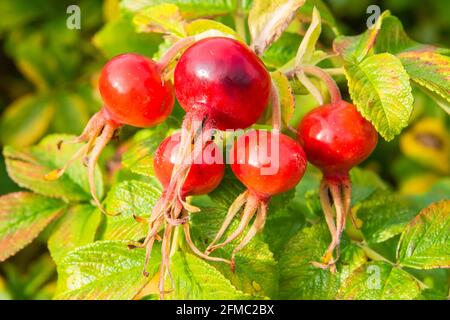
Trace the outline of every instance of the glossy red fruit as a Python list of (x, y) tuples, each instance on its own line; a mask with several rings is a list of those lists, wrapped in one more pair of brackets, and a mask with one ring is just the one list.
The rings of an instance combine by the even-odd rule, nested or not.
[(307, 162), (305, 154), (301, 146), (293, 139), (285, 135), (278, 133), (274, 133), (258, 130), (254, 130), (240, 137), (233, 146), (232, 153), (234, 156), (234, 163), (231, 164), (231, 168), (238, 179), (252, 192), (256, 194), (262, 199), (287, 191), (295, 187), (301, 179), (305, 171)]
[(206, 116), (212, 122), (212, 126), (220, 130), (244, 128), (248, 127), (256, 122), (264, 110), (268, 103), (271, 86), (270, 76), (262, 62), (252, 51), (239, 41), (222, 37), (213, 37), (198, 41), (186, 50), (177, 64), (174, 76), (175, 90), (176, 96), (180, 104), (186, 112), (195, 113), (202, 117)]
[(111, 119), (121, 124), (126, 124), (138, 127), (149, 127), (164, 121), (170, 114), (172, 110), (174, 102), (174, 98), (173, 87), (171, 83), (162, 79), (158, 66), (155, 61), (143, 56), (136, 54), (122, 54), (111, 59), (103, 68), (99, 80), (99, 89), (104, 102), (106, 111)]
[[(190, 170), (182, 189), (182, 196), (207, 194), (215, 189), (220, 183), (224, 175), (225, 166), (223, 160), (221, 151), (215, 143), (209, 142), (203, 150), (202, 159), (191, 165)], [(162, 141), (155, 153), (154, 158), (154, 168), (156, 176), (165, 189), (168, 187), (175, 161), (180, 141), (180, 133), (176, 133)]]
[(320, 169), (321, 169), (327, 179), (334, 178), (346, 177), (350, 169), (365, 160), (373, 151), (377, 143), (377, 133), (373, 126), (359, 114), (355, 106), (344, 101), (340, 102), (321, 106), (308, 113), (302, 120), (298, 129), (298, 139), (302, 145), (309, 161)]

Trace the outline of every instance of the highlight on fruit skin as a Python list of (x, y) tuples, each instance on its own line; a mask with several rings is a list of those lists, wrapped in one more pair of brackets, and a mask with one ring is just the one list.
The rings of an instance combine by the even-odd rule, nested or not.
[(140, 127), (147, 127), (155, 125), (165, 120), (171, 113), (174, 103), (174, 96), (172, 84), (162, 78), (159, 65), (154, 61), (141, 55), (129, 53), (117, 56), (111, 59), (102, 69), (99, 80), (99, 90), (104, 103), (103, 108), (91, 118), (81, 135), (72, 140), (59, 142), (58, 147), (60, 148), (62, 143), (85, 143), (71, 158), (63, 167), (48, 173), (45, 178), (49, 180), (55, 180), (62, 176), (67, 168), (76, 160), (82, 159), (87, 167), (91, 195), (96, 205), (106, 214), (97, 195), (94, 181), (95, 167), (101, 153), (111, 139), (115, 137), (122, 125), (130, 125)]
[[(231, 263), (234, 271), (236, 254), (250, 242), (257, 233), (263, 229), (266, 219), (269, 202), (272, 196), (285, 192), (295, 187), (303, 176), (306, 169), (306, 156), (301, 146), (293, 139), (276, 131), (271, 133), (261, 130), (253, 130), (238, 138), (234, 144), (231, 153), (233, 157), (231, 161), (231, 167), (234, 174), (248, 189), (238, 197), (230, 207), (224, 222), (214, 239), (206, 250), (206, 255), (224, 246), (241, 236), (254, 217), (254, 222), (244, 237), (232, 252)], [(234, 218), (241, 210), (243, 212), (238, 226), (223, 242), (216, 244), (223, 236)]]
[(164, 233), (162, 237), (162, 261), (160, 273), (159, 288), (162, 299), (165, 292), (164, 287), (166, 273), (172, 279), (170, 272), (170, 251), (174, 228), (182, 224), (186, 242), (194, 253), (207, 260), (230, 263), (227, 259), (206, 256), (193, 243), (190, 235), (189, 218), (190, 213), (200, 210), (186, 202), (186, 196), (207, 194), (213, 191), (220, 183), (224, 175), (225, 167), (222, 152), (216, 144), (211, 141), (207, 142), (195, 159), (189, 163), (190, 167), (180, 191), (169, 189), (169, 182), (177, 165), (184, 165), (176, 163), (177, 153), (182, 152), (180, 143), (182, 134), (176, 133), (162, 141), (155, 153), (153, 163), (155, 174), (163, 187), (163, 192), (161, 197), (155, 205), (149, 219), (135, 217), (138, 221), (147, 223), (149, 227), (147, 236), (142, 244), (131, 244), (128, 248), (146, 248), (146, 255), (144, 269), (144, 275), (148, 276), (146, 269), (150, 258), (154, 242), (161, 238), (157, 233), (164, 228)]
[[(335, 271), (335, 264), (339, 257), (340, 253), (339, 249), (341, 236), (345, 226), (347, 216), (350, 210), (351, 202), (351, 185), (349, 177), (349, 170), (363, 161), (372, 153), (377, 144), (378, 138), (376, 130), (367, 120), (363, 118), (354, 105), (341, 100), (325, 105), (319, 106), (308, 113), (299, 124), (297, 135), (299, 142), (303, 147), (309, 162), (321, 170), (323, 174), (319, 195), (326, 222), (332, 236), (332, 240), (321, 261), (312, 263), (318, 267)], [(336, 249), (336, 257), (332, 256)]]

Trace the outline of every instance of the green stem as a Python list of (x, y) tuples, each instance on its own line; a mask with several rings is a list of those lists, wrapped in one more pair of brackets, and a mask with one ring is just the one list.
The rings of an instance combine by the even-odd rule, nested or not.
[(300, 66), (293, 69), (284, 73), (288, 79), (294, 79), (297, 73), (302, 71), (306, 73), (310, 74), (324, 81), (328, 89), (330, 95), (330, 99), (332, 103), (338, 102), (338, 101), (342, 100), (341, 95), (339, 88), (333, 78), (329, 74), (319, 67), (310, 65), (306, 66)]
[(245, 15), (242, 6), (242, 1), (240, 0), (236, 0), (236, 10), (234, 14), (234, 18), (235, 26), (237, 32), (246, 43), (246, 36)]
[(179, 245), (179, 241), (178, 240), (180, 232), (180, 226), (175, 226), (174, 229), (173, 234), (172, 243), (170, 251), (170, 257), (171, 257), (175, 254), (178, 249)]
[(344, 73), (344, 67), (339, 67), (335, 68), (324, 68), (323, 71), (324, 71), (330, 75), (343, 75)]
[(393, 263), (384, 257), (380, 254), (369, 247), (365, 244), (360, 242), (355, 242), (356, 245), (362, 249), (367, 256), (369, 258), (374, 261), (380, 261), (385, 262), (393, 266), (394, 266), (394, 263)]

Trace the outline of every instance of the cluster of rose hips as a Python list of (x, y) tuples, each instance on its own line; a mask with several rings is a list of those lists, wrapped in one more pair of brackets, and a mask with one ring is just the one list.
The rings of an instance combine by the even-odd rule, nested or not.
[[(345, 218), (350, 208), (350, 193), (349, 170), (369, 156), (377, 142), (377, 133), (370, 123), (361, 116), (353, 105), (338, 99), (313, 110), (302, 119), (297, 131), (298, 142), (275, 128), (272, 132), (252, 130), (241, 136), (234, 143), (231, 154), (234, 159), (231, 168), (235, 175), (248, 189), (232, 203), (224, 222), (213, 242), (204, 253), (196, 248), (190, 237), (188, 220), (190, 213), (200, 210), (187, 202), (186, 196), (206, 194), (215, 189), (223, 178), (225, 166), (223, 161), (206, 162), (195, 160), (207, 155), (222, 159), (222, 151), (213, 141), (215, 130), (245, 129), (256, 123), (267, 106), (270, 98), (277, 97), (269, 74), (261, 60), (243, 43), (226, 37), (211, 37), (193, 43), (181, 54), (174, 71), (174, 86), (167, 77), (167, 63), (160, 64), (148, 58), (134, 54), (124, 54), (110, 60), (102, 70), (99, 81), (99, 89), (105, 105), (91, 120), (77, 142), (87, 142), (67, 165), (83, 155), (88, 167), (91, 192), (96, 204), (102, 208), (95, 191), (94, 168), (99, 154), (118, 129), (125, 124), (140, 127), (150, 127), (163, 121), (170, 115), (174, 102), (174, 95), (186, 113), (182, 126), (182, 131), (162, 141), (154, 155), (154, 171), (164, 190), (148, 219), (149, 231), (143, 243), (135, 246), (146, 248), (146, 265), (150, 256), (154, 241), (162, 239), (158, 233), (164, 228), (162, 240), (162, 263), (160, 273), (160, 291), (164, 292), (164, 275), (169, 272), (170, 245), (174, 226), (183, 225), (186, 240), (193, 251), (202, 258), (230, 263), (234, 268), (234, 256), (264, 227), (270, 198), (275, 195), (292, 189), (299, 183), (305, 171), (307, 159), (324, 173), (320, 189), (320, 197), (328, 226), (332, 235), (332, 241), (321, 262), (314, 264), (324, 268), (333, 267), (339, 255), (339, 242), (345, 223)], [(231, 261), (211, 256), (211, 252), (229, 243), (244, 233), (253, 218), (253, 223), (234, 250)], [(274, 158), (268, 152), (261, 158), (261, 142), (265, 148), (278, 154), (276, 170), (270, 174), (262, 174), (263, 169), (270, 167)], [(235, 216), (242, 211), (240, 224), (222, 243), (216, 243), (221, 239)], [(67, 166), (48, 175), (49, 179), (58, 178)], [(333, 257), (335, 248), (338, 253)]]

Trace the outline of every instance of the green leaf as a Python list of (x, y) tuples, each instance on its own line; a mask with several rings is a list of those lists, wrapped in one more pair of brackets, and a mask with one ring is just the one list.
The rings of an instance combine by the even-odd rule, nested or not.
[(19, 192), (6, 195), (0, 197), (0, 262), (5, 260), (33, 241), (43, 229), (63, 211), (66, 205), (61, 200), (47, 198), (42, 196), (26, 192)]
[(440, 202), (433, 204), (421, 211), (419, 215), (410, 223), (402, 235), (397, 252), (398, 263), (403, 266), (420, 269), (445, 268), (450, 268), (450, 200), (445, 200)]
[(361, 230), (366, 241), (378, 243), (389, 239), (402, 232), (412, 218), (416, 215), (418, 210), (409, 202), (407, 198), (393, 195), (386, 191), (376, 193), (368, 199), (364, 201), (357, 208), (356, 214), (358, 218), (362, 220)]
[[(289, 124), (293, 114), (295, 106), (295, 99), (291, 88), (290, 83), (286, 76), (280, 71), (276, 71), (271, 73), (271, 78), (274, 84), (278, 94), (280, 105), (281, 114), (281, 118), (283, 125), (287, 126)], [(261, 117), (258, 121), (258, 123), (272, 124), (272, 105), (270, 105), (265, 111)]]
[(419, 283), (412, 275), (401, 269), (384, 262), (370, 262), (351, 274), (343, 284), (339, 291), (338, 299), (353, 300), (410, 300), (416, 298), (420, 293), (421, 289)]
[(420, 43), (413, 40), (409, 38), (404, 29), (401, 22), (397, 17), (393, 16), (389, 16), (384, 18), (376, 40), (375, 49), (377, 53), (387, 52), (395, 54), (405, 51), (435, 51), (444, 53), (448, 53), (450, 51), (448, 49), (444, 49), (438, 48), (434, 46)]
[[(62, 177), (57, 180), (49, 181), (44, 178), (45, 174), (63, 166), (80, 146), (80, 144), (63, 144), (60, 151), (56, 146), (60, 140), (67, 140), (73, 136), (59, 135), (50, 135), (45, 138), (36, 146), (24, 149), (17, 149), (9, 146), (5, 147), (3, 151), (9, 176), (21, 187), (26, 188), (43, 195), (63, 199), (67, 201), (86, 201), (91, 199), (86, 168), (80, 160), (75, 162), (70, 166)], [(103, 190), (103, 185), (100, 172), (97, 168), (96, 175), (97, 194), (101, 197)]]
[(348, 82), (350, 95), (359, 112), (374, 125), (378, 132), (388, 141), (393, 139), (407, 125), (413, 109), (413, 98), (408, 75), (404, 69), (399, 59), (392, 55), (387, 53), (370, 56), (358, 64), (350, 64), (345, 67), (345, 72)]
[(169, 33), (182, 38), (186, 36), (185, 26), (186, 22), (183, 18), (179, 9), (175, 4), (165, 3), (159, 5), (148, 7), (138, 12), (133, 18), (133, 22), (137, 28), (138, 32)]
[(281, 35), (279, 39), (270, 46), (264, 53), (262, 58), (266, 66), (272, 68), (279, 68), (283, 66), (295, 58), (296, 53), (299, 46), (302, 38), (297, 34), (285, 32)]
[(58, 264), (67, 253), (78, 247), (81, 247), (94, 241), (97, 229), (101, 219), (101, 213), (95, 208), (89, 205), (76, 205), (68, 210), (68, 212), (59, 220), (48, 241), (48, 246), (53, 260)]
[(248, 18), (249, 27), (252, 40), (252, 47), (258, 55), (262, 55), (269, 46), (277, 40), (290, 23), (295, 16), (296, 11), (304, 4), (305, 0), (254, 0)]
[(55, 103), (57, 111), (51, 124), (51, 126), (54, 132), (72, 134), (80, 134), (89, 120), (90, 116), (88, 102), (80, 94), (64, 91), (57, 94)]
[(31, 2), (27, 0), (18, 0), (14, 1), (0, 1), (0, 12), (2, 12), (2, 18), (0, 24), (0, 30), (6, 30), (15, 28), (19, 27), (24, 24), (28, 23), (44, 15), (49, 9), (47, 0), (37, 0)]
[(223, 208), (227, 210), (234, 201), (238, 195), (245, 191), (246, 188), (244, 186), (235, 176), (228, 165), (227, 165), (224, 177), (222, 180), (220, 185), (214, 190), (210, 193), (208, 195), (214, 202), (217, 206)]
[(359, 167), (354, 167), (350, 172), (350, 179), (352, 183), (352, 204), (354, 205), (366, 199), (373, 194), (376, 190), (383, 190), (387, 189), (387, 185), (382, 180), (376, 173), (370, 170), (366, 170)]
[(60, 87), (72, 80), (78, 73), (80, 69), (79, 66), (83, 57), (79, 51), (80, 37), (81, 33), (65, 28), (60, 27), (66, 23), (64, 15), (58, 15), (46, 20), (38, 29), (34, 26), (15, 30), (15, 32), (8, 34), (6, 44), (6, 51), (14, 60), (18, 68), (25, 77), (36, 86), (39, 91), (50, 91), (50, 88)]
[(187, 35), (191, 36), (203, 33), (211, 30), (215, 30), (225, 34), (228, 34), (241, 41), (243, 41), (239, 35), (231, 28), (221, 23), (214, 20), (204, 19), (198, 19), (189, 23), (186, 28)]
[(336, 35), (339, 34), (338, 26), (336, 21), (331, 11), (327, 6), (322, 0), (306, 0), (305, 4), (302, 6), (298, 12), (299, 19), (305, 20), (306, 17), (312, 17), (314, 8), (318, 10), (320, 14), (322, 23), (328, 25)]
[[(257, 297), (274, 297), (278, 289), (278, 269), (272, 253), (269, 248), (260, 235), (258, 235), (245, 247), (236, 255), (236, 268), (234, 274), (228, 264), (220, 263), (212, 263), (212, 265), (224, 275), (239, 290)], [(214, 238), (223, 222), (228, 208), (203, 208), (201, 214), (192, 216), (192, 238), (200, 250), (206, 249), (206, 245), (210, 244)], [(236, 245), (243, 237), (242, 236), (227, 246), (212, 253), (212, 255), (224, 258), (229, 259), (233, 249)], [(235, 219), (226, 233), (225, 237), (229, 235), (237, 226), (239, 222)]]
[[(175, 286), (174, 291), (164, 296), (170, 299), (183, 300), (218, 300), (239, 299), (248, 298), (248, 296), (238, 290), (217, 270), (212, 266), (203, 260), (191, 254), (179, 251), (172, 257), (171, 270)], [(168, 276), (167, 278), (168, 286), (170, 282)]]
[(158, 46), (162, 40), (160, 35), (149, 33), (137, 33), (134, 29), (131, 14), (124, 14), (116, 20), (109, 22), (99, 31), (95, 35), (93, 39), (94, 43), (108, 59), (119, 54), (133, 52), (151, 57), (158, 50)]
[(312, 20), (298, 49), (297, 54), (295, 58), (295, 66), (299, 66), (303, 64), (310, 64), (315, 50), (315, 47), (321, 33), (321, 17), (319, 12), (315, 6), (312, 13)]
[(302, 229), (286, 245), (284, 253), (281, 257), (279, 262), (280, 272), (280, 299), (334, 299), (338, 291), (340, 285), (353, 270), (364, 264), (367, 259), (362, 249), (350, 244), (344, 239), (341, 244), (341, 256), (337, 266), (338, 272), (334, 274), (329, 271), (315, 267), (310, 263), (313, 261), (320, 261), (331, 239), (328, 229), (324, 223), (319, 223), (307, 228)]
[(436, 93), (450, 103), (450, 57), (438, 54), (438, 53), (430, 51), (426, 52), (414, 51), (409, 51), (398, 54), (398, 55), (405, 69), (408, 73), (413, 81)]
[(113, 240), (117, 239), (138, 240), (144, 238), (148, 230), (148, 225), (136, 222), (132, 214), (143, 217), (149, 217), (155, 204), (161, 196), (161, 189), (148, 183), (134, 180), (130, 180), (119, 183), (113, 186), (109, 192), (105, 200), (105, 207), (108, 212), (120, 213), (120, 215), (107, 217), (105, 229), (103, 235), (103, 239)]
[(55, 106), (53, 101), (46, 95), (26, 95), (13, 102), (4, 112), (0, 120), (0, 137), (2, 144), (17, 147), (29, 146), (37, 141), (44, 135), (48, 128), (55, 112)]
[[(373, 47), (377, 38), (378, 34), (383, 22), (384, 18), (390, 16), (390, 11), (384, 11), (377, 19), (376, 23), (369, 29), (360, 36), (358, 36), (358, 40), (353, 44), (352, 44), (350, 52), (344, 52), (343, 55), (346, 59), (356, 63), (360, 63)], [(350, 39), (356, 39), (355, 37)]]
[[(145, 257), (145, 250), (129, 250), (125, 241), (99, 241), (76, 249), (67, 254), (58, 266), (58, 286), (55, 299), (88, 300), (101, 299), (99, 300), (109, 299), (114, 300), (131, 299), (136, 296), (150, 279), (142, 275)], [(157, 273), (161, 258), (158, 245), (156, 246), (147, 270), (151, 277)]]
[(180, 126), (178, 122), (175, 118), (169, 118), (161, 124), (149, 129), (145, 129), (138, 131), (134, 137), (133, 137), (128, 150), (122, 155), (122, 163), (124, 167), (132, 171), (132, 172), (147, 176), (153, 176), (153, 155), (160, 143), (164, 138), (172, 133), (174, 129)]
[(265, 242), (268, 244), (270, 249), (274, 254), (276, 260), (284, 253), (283, 249), (287, 242), (302, 228), (306, 225), (304, 212), (301, 212), (301, 208), (297, 207), (295, 202), (296, 190), (291, 190), (291, 191), (274, 196), (271, 200), (269, 206), (270, 213), (267, 218), (265, 225), (263, 234)]
[(235, 1), (223, 0), (152, 0), (143, 0), (139, 1), (129, 0), (123, 0), (121, 3), (121, 7), (128, 11), (136, 12), (145, 8), (146, 7), (165, 3), (177, 5), (186, 19), (191, 20), (201, 17), (208, 17), (228, 14), (234, 12), (236, 9)]

